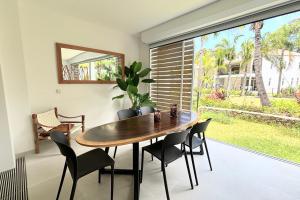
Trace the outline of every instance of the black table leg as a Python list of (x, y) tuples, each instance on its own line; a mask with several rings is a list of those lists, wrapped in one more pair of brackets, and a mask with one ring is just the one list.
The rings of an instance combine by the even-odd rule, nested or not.
[(140, 178), (139, 161), (139, 143), (133, 143), (133, 165), (134, 181), (134, 200), (138, 200), (139, 199), (140, 183)]
[(105, 151), (108, 155), (109, 151), (109, 147), (106, 147), (105, 150)]

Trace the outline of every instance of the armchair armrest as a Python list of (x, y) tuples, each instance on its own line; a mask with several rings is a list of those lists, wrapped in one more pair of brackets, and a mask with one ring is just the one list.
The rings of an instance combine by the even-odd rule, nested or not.
[(81, 123), (81, 127), (83, 132), (85, 129), (85, 115), (71, 116), (66, 116), (59, 114), (57, 114), (57, 116), (65, 119), (70, 119), (81, 118), (81, 121), (72, 120), (68, 121), (70, 120), (63, 120), (59, 122), (63, 123)]
[(81, 118), (85, 115), (71, 116), (66, 116), (59, 114), (58, 115), (59, 117), (69, 119), (82, 117)]

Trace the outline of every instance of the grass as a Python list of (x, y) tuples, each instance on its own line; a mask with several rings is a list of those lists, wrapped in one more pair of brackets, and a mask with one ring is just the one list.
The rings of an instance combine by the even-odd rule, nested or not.
[(289, 128), (284, 126), (278, 125), (269, 125), (261, 123), (248, 121), (229, 117), (223, 114), (219, 114), (211, 112), (206, 112), (201, 114), (201, 119), (206, 119), (210, 117), (213, 119), (207, 130), (207, 137), (210, 138), (227, 143), (243, 147), (283, 159), (298, 163), (300, 163), (300, 128)]

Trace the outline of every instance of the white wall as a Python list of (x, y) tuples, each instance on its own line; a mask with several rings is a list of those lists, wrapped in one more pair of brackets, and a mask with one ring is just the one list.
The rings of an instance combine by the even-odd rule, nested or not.
[(3, 80), (1, 68), (1, 64), (0, 66), (0, 125), (1, 129), (0, 138), (0, 172), (13, 168), (15, 164), (13, 146), (10, 133), (8, 119), (7, 113), (5, 96), (4, 91)]
[[(29, 99), (31, 108), (31, 112), (40, 112), (57, 106), (59, 110), (64, 114), (69, 115), (86, 114), (86, 126), (91, 127), (115, 120), (117, 110), (125, 106), (119, 101), (112, 101), (111, 98), (121, 92), (117, 90), (112, 90), (113, 85), (109, 84), (58, 84), (56, 65), (55, 42), (59, 42), (76, 45), (118, 52), (125, 54), (125, 63), (128, 64), (133, 61), (139, 59), (138, 40), (137, 38), (127, 34), (75, 18), (59, 14), (51, 10), (44, 10), (26, 1), (19, 1), (19, 7), (22, 37), (29, 92)], [(33, 139), (28, 137), (26, 143)], [(60, 89), (60, 93), (55, 91)]]
[[(0, 23), (1, 27), (0, 36), (0, 53), (3, 77), (3, 84), (5, 96), (8, 123), (14, 146), (15, 153), (19, 153), (25, 150), (32, 148), (33, 143), (32, 138), (29, 103), (28, 100), (27, 86), (22, 48), (18, 13), (17, 0), (0, 0)], [(7, 134), (7, 131), (5, 127), (6, 122), (2, 115), (1, 118), (1, 134)], [(3, 142), (7, 145), (4, 151), (8, 155), (10, 155), (9, 141)], [(1, 143), (1, 148), (4, 148)]]

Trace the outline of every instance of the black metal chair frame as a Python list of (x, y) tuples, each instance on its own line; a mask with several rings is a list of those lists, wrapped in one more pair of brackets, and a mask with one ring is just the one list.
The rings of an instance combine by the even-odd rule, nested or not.
[[(108, 156), (106, 152), (101, 149), (95, 149), (80, 155), (76, 157), (74, 150), (69, 146), (68, 141), (66, 136), (60, 132), (52, 132), (50, 135), (51, 139), (56, 143), (60, 150), (61, 154), (65, 156), (66, 158), (62, 175), (56, 199), (57, 200), (59, 199), (60, 194), (64, 180), (67, 167), (70, 173), (73, 180), (72, 191), (71, 189), (70, 200), (73, 200), (78, 180), (82, 177), (94, 171), (99, 170), (98, 182), (100, 183), (101, 174), (100, 171), (102, 168), (109, 166), (111, 167), (111, 200), (113, 200), (114, 180), (114, 160)], [(103, 161), (103, 163), (95, 162), (98, 160)], [(84, 168), (82, 163), (86, 165), (91, 164)], [(80, 160), (81, 162), (77, 162)]]
[[(171, 199), (170, 198), (167, 182), (165, 166), (174, 161), (178, 159), (184, 155), (187, 169), (190, 181), (191, 187), (193, 190), (193, 184), (186, 151), (184, 145), (182, 145), (184, 143), (188, 133), (188, 131), (182, 131), (184, 132), (173, 133), (168, 135), (162, 140), (156, 143), (146, 146), (142, 148), (142, 153), (141, 174), (141, 182), (143, 178), (144, 158), (144, 151), (146, 151), (161, 161), (161, 167), (163, 175), (164, 183), (166, 194), (167, 200)], [(179, 144), (181, 144), (184, 148), (182, 150), (174, 146)]]
[[(189, 153), (191, 156), (192, 164), (195, 178), (196, 184), (197, 185), (198, 185), (198, 181), (195, 164), (194, 159), (194, 154), (193, 149), (200, 147), (200, 153), (202, 149), (202, 144), (204, 144), (208, 160), (210, 168), (211, 172), (212, 171), (212, 167), (209, 154), (207, 145), (206, 141), (205, 132), (209, 123), (210, 123), (211, 119), (211, 117), (204, 122), (198, 123), (193, 126), (187, 136), (186, 141), (183, 146), (183, 147), (186, 146), (189, 148)], [(194, 135), (197, 134), (197, 136)]]
[[(119, 110), (117, 113), (119, 120), (123, 120), (133, 117), (137, 116), (137, 114), (135, 110), (129, 109), (122, 109), (124, 110)], [(116, 146), (114, 150), (113, 158), (117, 157), (116, 156), (117, 150), (118, 147)]]

